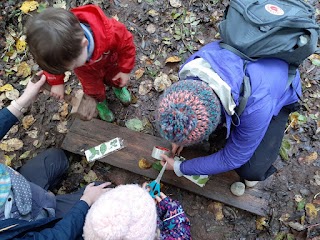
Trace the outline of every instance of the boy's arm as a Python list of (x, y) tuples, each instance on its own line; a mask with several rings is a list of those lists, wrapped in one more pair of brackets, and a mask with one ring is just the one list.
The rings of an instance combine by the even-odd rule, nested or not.
[(114, 19), (111, 19), (113, 25), (114, 31), (114, 39), (113, 46), (115, 46), (116, 51), (118, 54), (118, 65), (122, 73), (130, 73), (134, 66), (135, 62), (136, 49), (133, 41), (133, 37), (131, 33), (129, 32), (124, 24)]
[(190, 222), (183, 209), (179, 202), (168, 197), (166, 197), (160, 201), (157, 205), (157, 209), (158, 215), (160, 219), (160, 223), (159, 226), (161, 234), (161, 239), (191, 239), (190, 226)]

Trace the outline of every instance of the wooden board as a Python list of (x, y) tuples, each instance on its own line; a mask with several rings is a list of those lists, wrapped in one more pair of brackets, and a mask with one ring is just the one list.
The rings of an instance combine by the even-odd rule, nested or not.
[[(139, 168), (138, 163), (139, 159), (144, 158), (151, 161), (154, 161), (151, 155), (152, 150), (154, 146), (161, 146), (170, 148), (170, 144), (163, 139), (154, 136), (133, 131), (124, 127), (120, 127), (114, 124), (95, 119), (91, 121), (83, 121), (75, 119), (70, 128), (62, 144), (62, 148), (73, 153), (84, 155), (84, 151), (103, 142), (108, 141), (116, 137), (124, 138), (126, 147), (119, 151), (111, 154), (100, 160), (114, 166), (154, 179), (156, 178), (158, 172), (152, 168), (147, 170)], [(226, 173), (212, 176), (205, 186), (201, 188), (184, 177), (177, 177), (173, 171), (166, 171), (163, 176), (162, 181), (180, 188), (208, 198), (217, 201), (245, 210), (258, 215), (264, 216), (269, 212), (268, 201), (270, 197), (269, 193), (263, 190), (263, 183), (259, 183), (256, 188), (247, 189), (244, 195), (240, 197), (233, 196), (230, 190), (230, 185), (240, 179), (234, 171)], [(194, 150), (184, 149), (182, 155), (188, 159), (194, 157), (204, 155)]]

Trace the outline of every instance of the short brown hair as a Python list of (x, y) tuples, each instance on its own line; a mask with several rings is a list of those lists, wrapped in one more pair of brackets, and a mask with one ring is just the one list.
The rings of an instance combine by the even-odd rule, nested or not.
[(52, 74), (61, 74), (68, 70), (68, 65), (75, 59), (80, 56), (82, 48), (81, 43), (84, 36), (84, 32), (81, 27), (80, 23), (74, 14), (66, 10), (58, 8), (49, 8), (34, 17), (27, 23), (27, 29), (26, 33), (27, 37), (27, 41), (30, 51), (38, 65), (44, 70)]

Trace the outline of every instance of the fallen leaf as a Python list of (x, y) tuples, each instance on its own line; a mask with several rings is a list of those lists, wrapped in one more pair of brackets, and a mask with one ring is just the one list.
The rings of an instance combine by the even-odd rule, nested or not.
[(7, 166), (11, 166), (12, 159), (13, 160), (16, 156), (16, 154), (11, 154), (13, 155), (4, 155), (5, 161), (5, 165)]
[(10, 84), (5, 84), (4, 86), (0, 87), (0, 92), (12, 91), (14, 89), (12, 85)]
[(285, 213), (284, 215), (283, 213), (279, 219), (280, 222), (285, 222), (289, 219), (290, 215), (291, 214)]
[(311, 203), (307, 203), (305, 206), (306, 214), (309, 219), (309, 223), (310, 222), (314, 221), (317, 217), (317, 212), (318, 214), (316, 207)]
[(291, 145), (287, 139), (283, 139), (282, 142), (279, 152), (280, 155), (282, 159), (288, 161), (289, 159), (289, 150), (291, 149)]
[(93, 170), (91, 170), (86, 174), (84, 175), (83, 179), (88, 183), (90, 183), (96, 181), (98, 178), (96, 174)]
[(19, 139), (17, 138), (13, 138), (8, 140), (3, 140), (0, 144), (0, 149), (7, 152), (10, 152), (21, 149), (23, 146), (23, 142)]
[(150, 169), (152, 166), (153, 165), (144, 158), (142, 158), (138, 161), (138, 165), (140, 169)]
[(298, 159), (299, 163), (304, 164), (310, 165), (311, 164), (316, 160), (317, 160), (318, 156), (317, 152), (314, 152), (309, 155), (305, 157), (300, 158)]
[(17, 40), (16, 44), (16, 48), (18, 53), (24, 52), (26, 49), (26, 44), (27, 46), (26, 40), (26, 36), (24, 35), (22, 36)]
[(31, 79), (33, 77), (30, 76), (25, 79), (26, 80), (22, 80), (18, 83), (21, 84), (19, 85), (26, 86)]
[(171, 0), (169, 1), (171, 6), (175, 8), (177, 8), (181, 7), (181, 1), (179, 0)]
[(297, 231), (301, 231), (305, 229), (305, 227), (301, 224), (297, 222), (289, 222), (288, 225), (292, 228)]
[(34, 117), (32, 116), (34, 115), (28, 115), (24, 117), (23, 116), (22, 122), (23, 128), (26, 130), (36, 121)]
[(181, 58), (177, 56), (172, 56), (168, 58), (165, 60), (165, 63), (174, 63), (182, 61), (181, 60)]
[(210, 203), (208, 207), (209, 211), (213, 212), (216, 221), (220, 221), (224, 218), (223, 209), (223, 204), (219, 202), (213, 202), (211, 203)]
[(64, 121), (60, 122), (57, 126), (57, 131), (60, 133), (67, 133), (68, 129), (67, 128), (67, 121)]
[(307, 200), (303, 199), (297, 203), (297, 210), (299, 211), (304, 209), (306, 202), (306, 201)]
[(168, 76), (167, 74), (163, 73), (162, 73), (155, 79), (154, 84), (154, 86), (156, 90), (156, 91), (161, 92), (168, 88), (170, 85), (171, 87), (171, 81)]
[(129, 129), (133, 130), (134, 131), (138, 131), (138, 132), (143, 130), (144, 129), (143, 124), (141, 120), (136, 118), (132, 118), (134, 119), (127, 120), (125, 123), (125, 126)]
[(160, 172), (163, 166), (161, 165), (161, 161), (157, 161), (152, 164), (152, 168)]
[(29, 156), (31, 151), (27, 151), (25, 152), (21, 155), (20, 155), (19, 159), (25, 159), (29, 157), (27, 156)]
[(21, 11), (25, 13), (29, 13), (28, 12), (36, 10), (39, 5), (40, 4), (36, 1), (28, 1), (30, 0), (23, 2), (22, 6), (20, 8)]
[(41, 142), (39, 140), (35, 140), (33, 143), (33, 146), (37, 148), (39, 148), (41, 146)]
[(153, 24), (149, 24), (146, 29), (148, 33), (152, 34), (156, 32), (156, 26)]
[(19, 128), (19, 126), (18, 125), (14, 125), (13, 128), (12, 126), (8, 133), (9, 136), (11, 134), (12, 135), (18, 132)]
[(68, 115), (69, 111), (68, 113), (68, 108), (69, 104), (65, 102), (60, 108), (59, 111), (58, 111), (61, 117), (64, 118)]
[(269, 226), (268, 221), (265, 217), (258, 217), (256, 220), (256, 229), (259, 230), (264, 230), (266, 226), (267, 227)]
[(5, 92), (5, 96), (10, 100), (14, 100), (18, 98), (20, 94), (18, 90), (16, 89), (12, 89), (14, 90), (8, 91)]
[(140, 79), (143, 75), (145, 71), (143, 68), (140, 68), (135, 71), (135, 76), (136, 80)]
[(144, 81), (142, 81), (139, 86), (139, 94), (141, 95), (145, 95), (150, 92), (153, 86), (152, 81), (148, 80)]
[(25, 78), (31, 74), (31, 69), (29, 65), (25, 62), (21, 62), (18, 67), (17, 70), (17, 74), (15, 75)]
[(53, 5), (54, 8), (61, 8), (66, 9), (66, 2), (63, 0), (56, 0), (54, 4)]
[(26, 132), (26, 133), (30, 138), (34, 139), (38, 137), (38, 130), (34, 130), (36, 129), (29, 131)]

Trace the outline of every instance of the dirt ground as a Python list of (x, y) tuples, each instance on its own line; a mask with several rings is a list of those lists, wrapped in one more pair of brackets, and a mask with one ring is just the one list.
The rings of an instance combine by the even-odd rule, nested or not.
[[(320, 74), (319, 62), (313, 61), (320, 56), (314, 55), (300, 66), (303, 88), (303, 99), (299, 113), (289, 119), (282, 155), (275, 164), (279, 171), (269, 180), (265, 190), (271, 193), (270, 206), (271, 212), (264, 218), (249, 213), (223, 204), (220, 212), (215, 208), (216, 202), (167, 185), (164, 192), (181, 202), (192, 224), (192, 235), (194, 240), (219, 239), (278, 239), (320, 239), (320, 218), (317, 212), (320, 208), (320, 157), (320, 144), (319, 140), (320, 124), (319, 110), (320, 100)], [(67, 8), (93, 3), (102, 7), (108, 16), (117, 18), (126, 25), (133, 34), (137, 50), (136, 64), (128, 88), (132, 92), (134, 100), (130, 106), (124, 108), (108, 89), (108, 101), (117, 118), (115, 123), (124, 127), (127, 120), (137, 118), (143, 122), (143, 132), (158, 136), (153, 117), (159, 95), (153, 84), (157, 77), (164, 78), (163, 74), (168, 75), (171, 82), (176, 81), (179, 66), (189, 56), (203, 45), (219, 38), (216, 24), (221, 20), (228, 1), (212, 0), (173, 0), (169, 1), (155, 0), (116, 0), (112, 1), (94, 0), (79, 0), (63, 1), (47, 1), (50, 6), (58, 7), (65, 4)], [(50, 147), (59, 147), (71, 121), (68, 117), (69, 105), (59, 102), (42, 93), (26, 115), (32, 115), (35, 121), (31, 124), (24, 122), (13, 127), (4, 140), (16, 138), (22, 140), (24, 146), (14, 151), (3, 151), (7, 158), (11, 160), (11, 166), (16, 168), (38, 153)], [(30, 14), (21, 14), (19, 9), (23, 0), (0, 1), (0, 57), (0, 87), (9, 82), (18, 92), (24, 89), (22, 81), (28, 76), (17, 76), (17, 66), (24, 60), (31, 68), (31, 72), (35, 73), (39, 69), (28, 52), (18, 53), (17, 57), (13, 57), (14, 43), (8, 50), (8, 34), (13, 35), (16, 42), (23, 34), (23, 26)], [(70, 192), (93, 180), (111, 180), (115, 185), (127, 183), (144, 183), (145, 178), (100, 162), (89, 164), (79, 156), (69, 154), (71, 166), (67, 177), (62, 183), (58, 193)], [(73, 90), (80, 88), (75, 77), (72, 74), (67, 83), (68, 89)], [(165, 60), (176, 55), (181, 58), (177, 63)], [(0, 103), (1, 107), (7, 106), (11, 101), (4, 97)], [(320, 5), (319, 1), (311, 0), (310, 3), (319, 9)], [(9, 60), (5, 60), (4, 56), (10, 56)]]

